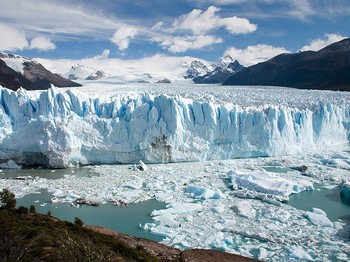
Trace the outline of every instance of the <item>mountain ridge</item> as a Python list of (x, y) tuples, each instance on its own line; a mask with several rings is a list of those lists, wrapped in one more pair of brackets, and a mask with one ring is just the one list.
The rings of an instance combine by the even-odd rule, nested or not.
[(318, 51), (308, 51), (291, 54), (281, 54), (274, 57), (269, 60), (246, 68), (235, 74), (230, 76), (222, 85), (255, 85), (278, 86), (283, 86), (304, 89), (334, 90), (345, 91), (350, 91), (350, 38), (348, 38), (330, 45)]
[(76, 87), (81, 85), (63, 77), (57, 74), (52, 73), (39, 63), (26, 57), (21, 56), (17, 55), (8, 54), (0, 52), (0, 85), (15, 91), (21, 87), (28, 90), (44, 90), (50, 88), (52, 84), (57, 87)]

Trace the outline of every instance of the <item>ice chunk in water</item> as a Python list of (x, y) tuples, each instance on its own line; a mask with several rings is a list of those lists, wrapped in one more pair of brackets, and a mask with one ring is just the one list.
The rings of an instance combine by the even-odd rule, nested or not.
[(333, 223), (328, 219), (326, 213), (322, 210), (314, 207), (312, 212), (307, 211), (304, 215), (305, 218), (315, 225), (322, 227), (333, 227)]

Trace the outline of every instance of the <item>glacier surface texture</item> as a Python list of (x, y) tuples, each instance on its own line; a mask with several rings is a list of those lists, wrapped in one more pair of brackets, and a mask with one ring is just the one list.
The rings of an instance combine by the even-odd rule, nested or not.
[[(22, 89), (14, 92), (4, 88), (0, 88), (0, 158), (3, 163), (13, 159), (18, 165), (41, 165), (58, 168), (74, 165), (126, 163), (138, 163), (140, 159), (147, 163), (159, 163), (254, 157), (289, 155), (340, 147), (349, 143), (350, 120), (350, 96), (344, 93), (334, 92), (325, 93), (298, 90), (253, 88), (252, 89), (220, 87), (207, 88), (206, 92), (188, 86), (189, 94), (178, 92), (166, 92), (159, 87), (157, 92), (149, 87), (131, 92), (112, 92), (102, 95), (89, 93), (89, 87), (77, 89), (57, 89), (53, 87), (47, 91), (37, 92), (29, 92)], [(271, 94), (269, 100), (257, 95)], [(93, 90), (103, 90), (102, 86), (96, 86)]]

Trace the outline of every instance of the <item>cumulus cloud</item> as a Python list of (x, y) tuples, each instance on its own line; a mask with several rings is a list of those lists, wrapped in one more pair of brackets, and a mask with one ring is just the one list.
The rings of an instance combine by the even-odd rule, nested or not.
[(94, 56), (93, 59), (101, 60), (106, 59), (109, 57), (110, 51), (109, 49), (104, 49), (102, 53), (99, 55)]
[(210, 6), (206, 11), (199, 9), (194, 9), (189, 13), (180, 17), (181, 18), (176, 19), (172, 26), (172, 31), (183, 30), (190, 30), (194, 34), (199, 34), (197, 35), (205, 34), (214, 29), (222, 27), (226, 29), (229, 33), (234, 34), (247, 34), (253, 32), (257, 29), (257, 25), (251, 23), (248, 19), (244, 18), (240, 18), (235, 16), (229, 17), (224, 18), (216, 14), (220, 9), (214, 6)]
[(124, 50), (128, 48), (130, 41), (133, 38), (138, 34), (137, 29), (133, 27), (128, 27), (124, 26), (126, 27), (120, 27), (114, 34), (111, 40), (114, 43), (118, 46), (119, 50), (123, 51)]
[(41, 37), (35, 37), (32, 39), (31, 40), (29, 48), (32, 49), (37, 49), (41, 51), (50, 51), (56, 49), (56, 45), (52, 42), (50, 38), (46, 37), (39, 36)]
[(347, 37), (337, 34), (325, 34), (324, 39), (319, 38), (317, 39), (312, 40), (309, 45), (306, 45), (300, 49), (298, 50), (301, 51), (318, 51), (323, 48), (331, 44), (342, 40), (346, 38)]
[(225, 52), (224, 56), (229, 55), (235, 59), (237, 59), (242, 65), (246, 66), (250, 66), (268, 60), (273, 57), (279, 54), (284, 53), (289, 53), (289, 51), (282, 47), (274, 47), (269, 45), (263, 44), (253, 46), (249, 46), (244, 49), (239, 49), (232, 47), (228, 48)]
[(161, 44), (162, 47), (174, 53), (185, 52), (188, 50), (199, 49), (214, 44), (221, 43), (223, 42), (222, 38), (208, 35), (197, 35), (195, 36), (185, 36), (169, 37), (162, 41)]
[(17, 29), (10, 26), (9, 25), (0, 23), (0, 32), (2, 33), (2, 37), (0, 37), (0, 50), (6, 51), (23, 50), (23, 49), (28, 47), (28, 42), (26, 38), (25, 34)]

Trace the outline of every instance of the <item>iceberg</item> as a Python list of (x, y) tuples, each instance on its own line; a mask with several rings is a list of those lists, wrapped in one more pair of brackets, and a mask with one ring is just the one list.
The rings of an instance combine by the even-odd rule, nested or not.
[(324, 227), (333, 227), (333, 223), (328, 219), (326, 213), (322, 210), (317, 208), (313, 208), (312, 211), (312, 212), (307, 211), (304, 215), (304, 217), (310, 221), (313, 224), (317, 226)]
[[(282, 103), (274, 98), (273, 103), (259, 104), (249, 106), (245, 105), (242, 99), (243, 91), (224, 96), (220, 90), (206, 95), (193, 93), (189, 96), (181, 93), (164, 94), (165, 90), (161, 90), (157, 93), (143, 91), (111, 93), (107, 96), (90, 96), (81, 89), (58, 89), (53, 87), (48, 90), (34, 93), (21, 89), (16, 92), (0, 87), (0, 161), (5, 162), (12, 159), (20, 166), (41, 165), (56, 168), (63, 168), (75, 165), (128, 163), (160, 163), (255, 157), (290, 155), (329, 149), (346, 145), (350, 137), (350, 105), (346, 97), (340, 102), (336, 99), (314, 103), (309, 103), (306, 99), (303, 105)], [(212, 91), (213, 87), (207, 87), (207, 92)], [(215, 95), (224, 97), (215, 100)], [(267, 91), (273, 96), (274, 91)]]
[[(290, 194), (297, 193), (307, 190), (314, 190), (312, 182), (298, 178), (298, 180), (294, 181), (268, 172), (256, 171), (252, 172), (248, 171), (244, 172), (240, 171), (230, 170), (227, 174), (232, 183), (233, 189), (238, 190), (244, 190), (243, 194), (244, 193), (254, 198), (271, 199), (275, 199), (281, 201), (288, 200), (288, 197)], [(239, 194), (236, 196), (240, 196)]]

